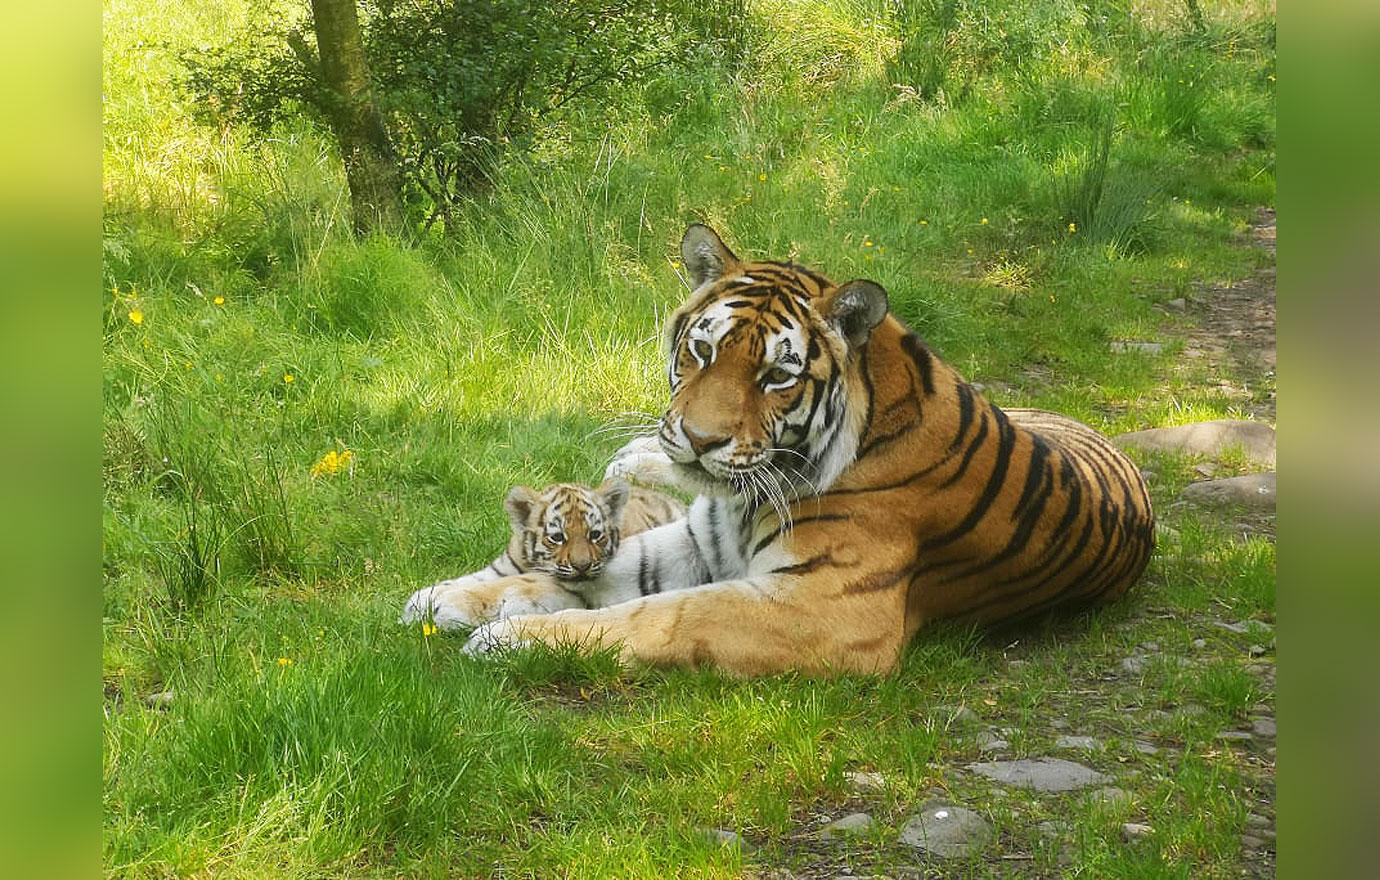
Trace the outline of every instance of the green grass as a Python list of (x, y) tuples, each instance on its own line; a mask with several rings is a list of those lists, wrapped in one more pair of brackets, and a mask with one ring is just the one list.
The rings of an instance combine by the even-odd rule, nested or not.
[[(1269, 635), (1226, 633), (1211, 621), (1274, 620), (1274, 543), (1235, 537), (1222, 519), (1167, 507), (1195, 463), (1171, 457), (1144, 460), (1168, 532), (1141, 590), (1102, 613), (990, 636), (941, 628), (920, 638), (890, 679), (732, 681), (712, 672), (617, 670), (610, 659), (547, 652), (478, 663), (458, 656), (459, 641), (394, 626), (403, 598), (419, 585), (483, 566), (507, 535), (501, 500), (511, 484), (595, 479), (621, 439), (595, 430), (665, 404), (658, 328), (683, 294), (673, 261), (681, 229), (693, 219), (714, 223), (742, 254), (801, 259), (840, 280), (867, 275), (888, 287), (894, 310), (999, 403), (1057, 408), (1109, 432), (1242, 414), (1241, 404), (1175, 357), (1188, 319), (1167, 317), (1155, 304), (1249, 275), (1269, 258), (1239, 240), (1258, 207), (1274, 204), (1273, 17), (1265, 3), (1225, 3), (1196, 35), (1176, 3), (1148, 4), (1134, 23), (1106, 4), (1002, 4), (1008, 33), (961, 3), (945, 71), (906, 68), (906, 31), (874, 2), (758, 2), (749, 58), (731, 71), (697, 70), (555, 121), (527, 161), (512, 161), (446, 240), (350, 239), (342, 174), (321, 132), (286, 126), (266, 143), (196, 123), (175, 79), (180, 47), (226, 39), (257, 5), (107, 0), (105, 81), (105, 864), (111, 876), (754, 876), (769, 866), (808, 867), (820, 849), (804, 837), (816, 813), (866, 807), (880, 829), (847, 849), (858, 871), (907, 865), (893, 834), (932, 789), (961, 798), (997, 825), (999, 844), (954, 875), (1230, 876), (1242, 865), (1238, 839), (1262, 784), (1258, 756), (1214, 739), (1272, 696), (1245, 651)], [(976, 730), (1008, 726), (1014, 754), (1050, 754), (1058, 717), (1104, 743), (1086, 762), (1115, 775), (1132, 802), (1108, 808), (1075, 796), (1001, 795), (955, 769), (977, 758)], [(1129, 679), (1118, 662), (1150, 640), (1192, 665), (1157, 660)], [(882, 771), (889, 789), (860, 798), (843, 783), (847, 769)], [(1163, 356), (1107, 353), (1111, 339), (1168, 341)], [(735, 828), (757, 848), (749, 854), (706, 839), (703, 827)], [(325, 452), (350, 449), (353, 465), (332, 476), (310, 474)], [(949, 724), (937, 707), (964, 704), (981, 716), (977, 727)], [(1129, 847), (1119, 837), (1124, 820), (1154, 825), (1152, 838)], [(945, 74), (943, 99), (900, 81)], [(144, 697), (166, 688), (176, 695), (168, 711), (146, 708)], [(1016, 59), (1029, 34), (1061, 38)], [(1033, 830), (1047, 819), (1068, 828), (1052, 841)], [(1142, 755), (1131, 742), (1150, 737), (1161, 752)]]

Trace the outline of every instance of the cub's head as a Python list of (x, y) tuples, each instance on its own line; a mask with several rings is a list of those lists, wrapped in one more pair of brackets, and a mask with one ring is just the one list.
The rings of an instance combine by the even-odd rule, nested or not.
[(666, 336), (671, 399), (658, 435), (664, 451), (676, 464), (680, 480), (708, 492), (725, 490), (761, 498), (784, 497), (777, 489), (821, 491), (853, 457), (857, 426), (849, 423), (850, 375), (857, 376), (858, 355), (889, 309), (886, 290), (871, 281), (857, 280), (839, 285), (805, 267), (783, 262), (741, 262), (709, 227), (692, 224), (681, 242), (681, 254), (695, 287), (688, 302), (669, 319)]
[(595, 488), (572, 484), (556, 484), (537, 490), (522, 486), (513, 487), (504, 502), (510, 520), (513, 534), (509, 553), (523, 570), (545, 573), (564, 580), (583, 580), (599, 575), (618, 548), (622, 513), (629, 496), (629, 486), (621, 481), (612, 481)]

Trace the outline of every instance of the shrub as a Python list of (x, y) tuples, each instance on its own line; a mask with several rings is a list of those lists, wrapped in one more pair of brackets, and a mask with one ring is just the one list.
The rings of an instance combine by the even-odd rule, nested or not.
[[(377, 101), (403, 173), (406, 200), (425, 226), (439, 221), (452, 230), (462, 201), (486, 184), (496, 161), (509, 151), (526, 149), (543, 119), (577, 102), (607, 97), (664, 69), (712, 52), (727, 53), (741, 43), (747, 7), (739, 0), (361, 0), (361, 24)], [(304, 112), (323, 122), (328, 99), (316, 71), (318, 60), (309, 30), (301, 21), (251, 32), (229, 44), (184, 55), (188, 84), (212, 116), (244, 122), (261, 133), (283, 118)]]

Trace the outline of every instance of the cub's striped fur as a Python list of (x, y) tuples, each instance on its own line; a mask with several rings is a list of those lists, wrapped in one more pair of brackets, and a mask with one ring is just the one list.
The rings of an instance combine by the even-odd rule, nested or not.
[[(708, 227), (691, 226), (681, 248), (697, 288), (668, 323), (670, 402), (657, 437), (662, 454), (632, 448), (610, 468), (616, 473), (673, 480), (700, 493), (686, 518), (630, 539), (600, 577), (604, 596), (629, 599), (608, 607), (509, 617), (479, 628), (466, 646), (473, 651), (531, 640), (617, 644), (626, 658), (673, 664), (713, 663), (743, 675), (787, 670), (884, 672), (893, 668), (911, 636), (926, 623), (947, 618), (987, 624), (1118, 597), (1142, 574), (1153, 548), (1153, 516), (1145, 484), (1133, 463), (1095, 431), (1061, 415), (1031, 410), (1004, 411), (986, 400), (887, 310), (887, 294), (872, 281), (835, 284), (813, 270), (784, 262), (741, 262)], [(509, 589), (539, 592), (550, 584), (531, 576), (509, 582)]]
[[(431, 596), (440, 590), (464, 590), (467, 598), (464, 614), (448, 613), (434, 608), (440, 622), (469, 625), (516, 613), (612, 603), (598, 592), (598, 577), (619, 548), (620, 540), (685, 516), (685, 505), (667, 494), (613, 479), (596, 488), (572, 483), (554, 484), (538, 490), (523, 486), (513, 487), (504, 501), (512, 529), (506, 551), (485, 569), (457, 579), (446, 581), (414, 594), (425, 601), (409, 602), (402, 619), (408, 623), (428, 615)], [(528, 591), (509, 596), (502, 579), (527, 573), (544, 574), (554, 578), (560, 592)]]

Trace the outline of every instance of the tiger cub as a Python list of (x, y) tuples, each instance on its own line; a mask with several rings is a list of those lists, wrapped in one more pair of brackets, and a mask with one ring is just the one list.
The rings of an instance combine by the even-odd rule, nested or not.
[[(519, 485), (511, 489), (503, 503), (512, 526), (507, 549), (485, 569), (420, 590), (410, 598), (401, 618), (405, 624), (431, 617), (439, 625), (473, 626), (485, 620), (522, 613), (540, 613), (572, 608), (597, 607), (615, 600), (599, 594), (597, 578), (617, 552), (622, 539), (685, 517), (686, 506), (672, 496), (614, 479), (595, 487), (569, 483), (554, 484), (538, 490)], [(490, 592), (483, 584), (526, 573), (550, 575), (556, 582), (560, 591), (501, 588)], [(464, 606), (448, 605), (443, 608), (431, 601), (433, 594), (447, 592), (464, 587)]]

